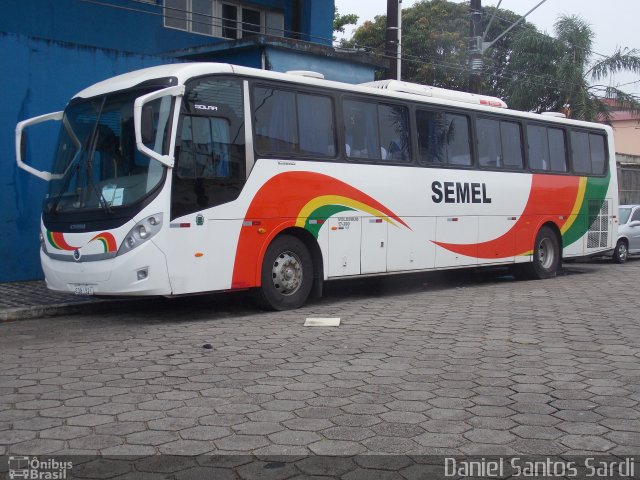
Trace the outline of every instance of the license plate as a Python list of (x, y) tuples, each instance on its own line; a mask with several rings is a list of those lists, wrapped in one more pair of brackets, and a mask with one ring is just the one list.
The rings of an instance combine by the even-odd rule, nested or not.
[(74, 288), (73, 293), (76, 295), (85, 296), (89, 296), (94, 295), (94, 286), (92, 285), (75, 285)]

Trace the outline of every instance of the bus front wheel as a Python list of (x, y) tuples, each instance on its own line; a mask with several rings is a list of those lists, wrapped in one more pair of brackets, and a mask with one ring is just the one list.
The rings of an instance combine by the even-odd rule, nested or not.
[(541, 279), (552, 278), (557, 275), (561, 262), (561, 255), (558, 237), (552, 229), (544, 225), (539, 231), (536, 237), (534, 245), (532, 263), (519, 265), (523, 270), (524, 276), (534, 279)]
[(257, 300), (262, 306), (276, 310), (287, 310), (299, 308), (305, 303), (309, 296), (313, 283), (313, 264), (311, 255), (308, 249), (300, 239), (290, 235), (280, 235), (270, 244), (264, 256), (261, 273), (261, 286), (257, 291)]

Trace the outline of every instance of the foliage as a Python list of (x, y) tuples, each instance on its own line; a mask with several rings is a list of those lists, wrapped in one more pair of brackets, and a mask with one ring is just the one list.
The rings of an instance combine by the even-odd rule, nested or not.
[(552, 38), (537, 32), (520, 32), (514, 41), (514, 50), (518, 52), (511, 61), (511, 67), (513, 80), (507, 92), (508, 102), (512, 108), (538, 112), (543, 111), (563, 111), (573, 118), (593, 121), (603, 118), (608, 119), (610, 114), (608, 104), (603, 99), (609, 99), (613, 104), (631, 111), (640, 112), (640, 104), (636, 98), (614, 87), (595, 84), (594, 83), (613, 74), (625, 71), (640, 73), (640, 54), (637, 50), (617, 49), (613, 55), (606, 57), (593, 53), (594, 33), (589, 24), (577, 16), (562, 15), (554, 25), (556, 37)]
[[(445, 0), (423, 0), (402, 11), (402, 54), (403, 58), (402, 75), (403, 80), (459, 90), (466, 90), (468, 86), (468, 66), (469, 4), (449, 2)], [(484, 79), (483, 93), (503, 97), (507, 89), (508, 77), (506, 72), (512, 53), (511, 43), (514, 34), (510, 32), (497, 42), (487, 53), (484, 58), (487, 74)], [(380, 15), (365, 23), (355, 31), (351, 39), (343, 42), (342, 47), (363, 48), (383, 56), (385, 41), (386, 16)], [(489, 41), (499, 35), (520, 17), (516, 14), (507, 10), (499, 9), (486, 38)], [(496, 10), (492, 7), (483, 8), (485, 24)], [(523, 29), (535, 29), (531, 24), (523, 22)]]
[(333, 24), (333, 31), (335, 32), (344, 33), (346, 25), (355, 25), (358, 21), (359, 17), (354, 14), (349, 14), (341, 15), (338, 11), (337, 5), (335, 8), (335, 12)]

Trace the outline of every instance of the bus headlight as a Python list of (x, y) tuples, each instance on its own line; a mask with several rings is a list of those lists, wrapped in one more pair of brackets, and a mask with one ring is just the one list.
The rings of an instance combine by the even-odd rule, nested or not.
[(162, 224), (162, 213), (158, 213), (150, 216), (137, 223), (129, 232), (126, 236), (117, 253), (118, 256), (126, 253), (132, 250), (147, 241), (160, 231)]

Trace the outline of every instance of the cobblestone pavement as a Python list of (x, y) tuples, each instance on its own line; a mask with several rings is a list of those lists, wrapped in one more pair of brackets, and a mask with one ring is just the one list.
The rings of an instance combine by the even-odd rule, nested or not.
[[(175, 454), (356, 455), (361, 453), (490, 455), (595, 453), (636, 454), (640, 452), (640, 295), (640, 260), (620, 266), (605, 262), (569, 264), (566, 275), (547, 281), (517, 281), (494, 274), (464, 274), (442, 283), (436, 274), (333, 283), (322, 300), (292, 312), (260, 312), (241, 294), (159, 301), (152, 307), (126, 313), (60, 317), (0, 324), (0, 455), (57, 453), (119, 455)], [(339, 328), (302, 327), (306, 317), (341, 317)]]

